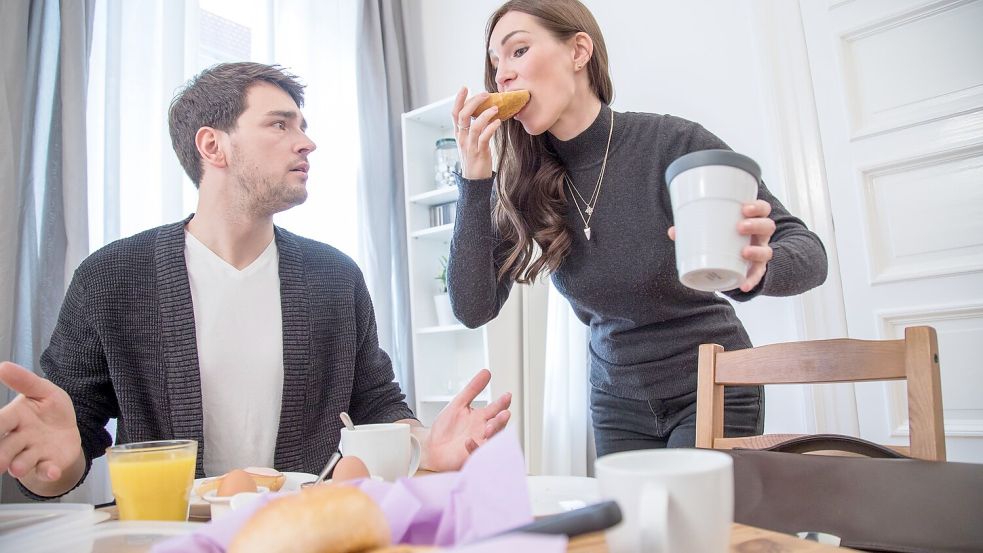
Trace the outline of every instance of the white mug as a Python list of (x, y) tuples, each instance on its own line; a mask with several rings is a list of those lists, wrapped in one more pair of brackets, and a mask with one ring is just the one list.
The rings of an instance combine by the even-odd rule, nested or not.
[(388, 481), (394, 481), (400, 477), (413, 476), (419, 467), (421, 451), (421, 443), (410, 431), (410, 426), (405, 423), (385, 423), (381, 424), (356, 425), (353, 430), (341, 428), (340, 449), (343, 455), (358, 457), (364, 462), (371, 476), (378, 476)]
[(742, 206), (756, 200), (761, 170), (752, 159), (728, 150), (703, 150), (682, 156), (669, 165), (666, 174), (676, 231), (675, 246), (677, 266), (680, 281), (688, 287), (703, 291), (731, 290), (738, 287), (745, 277), (748, 269), (747, 261), (741, 255), (742, 249), (750, 243), (750, 236), (738, 233), (738, 225), (743, 218)]
[(606, 455), (596, 460), (595, 467), (602, 498), (617, 500), (623, 514), (623, 522), (606, 532), (609, 553), (723, 553), (728, 551), (734, 510), (732, 457), (720, 452), (694, 449), (659, 449), (622, 452)]

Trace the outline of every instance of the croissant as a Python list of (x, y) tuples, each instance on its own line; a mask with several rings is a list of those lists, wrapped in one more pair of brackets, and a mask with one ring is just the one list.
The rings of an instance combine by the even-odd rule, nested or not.
[(497, 106), (499, 110), (492, 119), (498, 119), (503, 121), (511, 118), (519, 112), (528, 102), (530, 98), (530, 93), (526, 90), (517, 90), (500, 93), (493, 93), (475, 109), (474, 113), (478, 115), (487, 109), (493, 106)]

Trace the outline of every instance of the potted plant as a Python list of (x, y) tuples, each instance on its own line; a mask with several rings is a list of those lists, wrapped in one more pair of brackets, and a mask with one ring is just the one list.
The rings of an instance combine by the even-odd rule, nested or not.
[(441, 269), (435, 278), (439, 283), (439, 294), (434, 296), (434, 300), (436, 316), (438, 326), (444, 326), (457, 324), (456, 318), (454, 317), (447, 289), (447, 266), (448, 260), (446, 256), (442, 256), (440, 260)]

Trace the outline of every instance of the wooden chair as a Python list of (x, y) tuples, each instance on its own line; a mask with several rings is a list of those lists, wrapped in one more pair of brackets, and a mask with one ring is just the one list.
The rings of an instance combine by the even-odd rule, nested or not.
[(798, 435), (768, 435), (733, 438), (723, 438), (724, 386), (742, 385), (851, 382), (906, 379), (911, 447), (888, 446), (892, 449), (919, 459), (945, 461), (945, 454), (940, 373), (936, 332), (931, 326), (905, 328), (905, 339), (872, 341), (849, 339), (840, 339), (784, 343), (728, 352), (717, 344), (704, 344), (699, 347), (696, 446), (703, 448), (729, 449), (739, 447), (755, 449), (769, 447)]

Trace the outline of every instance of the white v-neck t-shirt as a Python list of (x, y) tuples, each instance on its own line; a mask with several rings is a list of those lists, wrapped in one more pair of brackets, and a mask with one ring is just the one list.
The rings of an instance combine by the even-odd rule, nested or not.
[(273, 467), (281, 407), (283, 380), (282, 320), (277, 248), (274, 239), (255, 261), (242, 270), (238, 270), (209, 249), (186, 230), (185, 255), (193, 304), (202, 398), (204, 442), (203, 466), (206, 476), (218, 476), (234, 468), (253, 466)]

